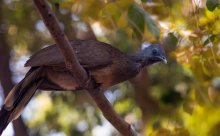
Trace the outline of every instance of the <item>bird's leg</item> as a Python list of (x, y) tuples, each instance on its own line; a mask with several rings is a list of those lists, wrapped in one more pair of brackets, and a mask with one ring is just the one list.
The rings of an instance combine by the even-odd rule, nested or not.
[(94, 89), (99, 90), (100, 90), (100, 88), (101, 84), (96, 82), (94, 78), (92, 76), (90, 72), (91, 71), (88, 71), (86, 70), (88, 74), (88, 78), (89, 77), (85, 84), (84, 88), (88, 88), (92, 82)]
[(102, 89), (100, 89), (101, 83), (97, 83), (94, 79), (93, 85), (94, 83), (94, 88), (99, 91)]

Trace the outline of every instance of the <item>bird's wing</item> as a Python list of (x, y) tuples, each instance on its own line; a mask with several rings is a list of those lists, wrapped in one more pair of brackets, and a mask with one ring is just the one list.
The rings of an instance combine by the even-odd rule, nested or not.
[[(85, 68), (95, 68), (104, 66), (108, 65), (112, 63), (112, 58), (115, 53), (120, 54), (121, 52), (110, 45), (102, 42), (91, 40), (84, 40), (86, 41), (80, 40), (74, 40), (76, 41), (71, 41), (72, 48), (73, 48), (80, 64)], [(50, 66), (65, 67), (64, 62), (64, 60), (57, 46), (58, 45), (51, 45), (39, 51), (32, 56), (30, 58), (26, 63), (25, 66)]]

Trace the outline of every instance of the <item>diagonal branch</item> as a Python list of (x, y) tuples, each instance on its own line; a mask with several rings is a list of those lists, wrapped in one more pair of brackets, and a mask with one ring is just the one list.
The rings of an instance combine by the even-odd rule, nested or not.
[(33, 0), (44, 21), (52, 36), (56, 42), (63, 56), (65, 61), (66, 67), (77, 80), (78, 83), (87, 90), (92, 98), (93, 98), (97, 105), (100, 109), (105, 117), (122, 135), (127, 136), (135, 136), (137, 135), (135, 131), (131, 128), (131, 126), (122, 119), (117, 114), (114, 110), (109, 102), (103, 94), (102, 92), (96, 89), (95, 88), (93, 83), (92, 80), (88, 80), (90, 79), (83, 68), (78, 61), (74, 52), (67, 38), (64, 33), (61, 29), (59, 25), (58, 21), (48, 4), (45, 0)]
[(82, 85), (87, 81), (87, 75), (85, 71), (79, 63), (77, 59), (73, 49), (70, 44), (70, 43), (67, 38), (63, 31), (61, 29), (59, 25), (59, 23), (55, 15), (52, 11), (49, 6), (46, 2), (45, 0), (34, 0), (35, 4), (39, 11), (44, 21), (52, 36), (56, 42), (63, 57), (65, 61), (66, 67), (72, 74), (81, 86)]

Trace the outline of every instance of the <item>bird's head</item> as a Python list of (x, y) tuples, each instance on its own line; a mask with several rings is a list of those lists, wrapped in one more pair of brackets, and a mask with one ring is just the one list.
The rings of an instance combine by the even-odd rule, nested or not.
[(141, 51), (137, 54), (139, 59), (138, 60), (142, 65), (143, 66), (147, 66), (158, 62), (162, 62), (167, 63), (165, 52), (162, 46), (160, 46), (162, 45), (157, 43), (151, 44), (147, 43), (146, 45), (145, 43), (141, 46), (143, 47)]

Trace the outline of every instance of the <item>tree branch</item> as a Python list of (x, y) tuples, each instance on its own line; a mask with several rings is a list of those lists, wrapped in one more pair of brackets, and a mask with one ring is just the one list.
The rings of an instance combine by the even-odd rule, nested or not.
[(105, 117), (122, 135), (127, 136), (135, 136), (137, 135), (135, 131), (131, 128), (131, 126), (118, 116), (114, 110), (109, 102), (103, 94), (102, 92), (94, 88), (94, 84), (93, 84), (92, 80), (88, 80), (90, 79), (83, 68), (78, 61), (74, 52), (67, 38), (64, 33), (61, 29), (59, 25), (58, 21), (48, 4), (45, 0), (33, 0), (44, 21), (52, 36), (55, 40), (63, 56), (65, 61), (66, 67), (77, 80), (78, 83), (87, 90), (92, 98), (93, 98), (97, 105), (100, 109)]
[(61, 29), (59, 25), (59, 23), (55, 15), (52, 11), (49, 6), (45, 0), (34, 0), (35, 4), (43, 19), (52, 36), (56, 42), (58, 47), (61, 52), (61, 54), (63, 57), (65, 61), (66, 67), (72, 74), (80, 85), (83, 86), (86, 82), (88, 78), (86, 73), (85, 71), (79, 63), (77, 59), (76, 60), (76, 56), (72, 47), (63, 31)]

